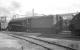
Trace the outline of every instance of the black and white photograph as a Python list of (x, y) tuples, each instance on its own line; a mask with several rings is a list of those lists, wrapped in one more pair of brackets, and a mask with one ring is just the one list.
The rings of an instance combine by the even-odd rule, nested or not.
[(80, 50), (80, 0), (0, 0), (0, 50)]

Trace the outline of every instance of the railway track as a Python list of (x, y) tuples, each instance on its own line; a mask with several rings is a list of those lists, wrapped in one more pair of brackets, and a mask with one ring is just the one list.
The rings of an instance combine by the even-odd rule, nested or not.
[(10, 36), (20, 39), (24, 40), (28, 42), (36, 45), (44, 48), (47, 50), (77, 50), (75, 49), (61, 45), (54, 43), (49, 42), (41, 39), (31, 37), (18, 34), (10, 34)]

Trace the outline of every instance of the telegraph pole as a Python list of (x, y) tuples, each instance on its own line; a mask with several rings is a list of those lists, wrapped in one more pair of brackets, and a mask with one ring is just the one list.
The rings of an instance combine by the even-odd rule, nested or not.
[(34, 16), (34, 7), (32, 10), (32, 16)]

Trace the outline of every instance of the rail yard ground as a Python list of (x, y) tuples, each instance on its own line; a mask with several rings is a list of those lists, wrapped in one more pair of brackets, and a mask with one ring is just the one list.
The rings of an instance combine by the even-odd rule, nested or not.
[[(80, 40), (80, 36), (74, 36), (70, 33), (72, 32), (62, 32), (58, 34), (53, 34), (55, 33), (51, 34), (53, 33), (49, 34), (43, 33), (32, 33), (20, 32), (7, 32), (7, 33), (12, 34), (17, 34), (30, 36), (34, 35), (35, 36), (39, 37), (52, 38), (62, 39), (73, 40)], [(6, 33), (5, 31), (2, 33)]]
[[(57, 34), (59, 35), (53, 34), (46, 34), (36, 33), (32, 33), (18, 32), (9, 32), (5, 31), (7, 32), (3, 31), (1, 32), (0, 33), (0, 50), (4, 49), (3, 50), (6, 48), (9, 50), (67, 50), (65, 49), (70, 50), (80, 50), (80, 41), (79, 37), (77, 37), (67, 34)], [(48, 42), (45, 42), (46, 41)]]
[(45, 48), (41, 47), (31, 43), (25, 41), (20, 39), (16, 38), (13, 37), (8, 34), (7, 34), (0, 32), (0, 50), (45, 50)]

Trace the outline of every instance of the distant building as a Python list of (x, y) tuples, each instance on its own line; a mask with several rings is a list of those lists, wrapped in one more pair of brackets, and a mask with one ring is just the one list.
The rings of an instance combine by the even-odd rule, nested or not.
[(69, 27), (68, 27), (72, 18), (78, 13), (69, 13), (65, 14), (57, 14), (63, 18), (63, 23), (62, 21), (63, 25), (63, 29), (64, 31), (68, 31), (69, 29)]
[(80, 12), (75, 12), (77, 13), (72, 13), (60, 14), (57, 15), (61, 16), (64, 20), (68, 19), (66, 20), (71, 20), (75, 14), (76, 16), (76, 14)]

